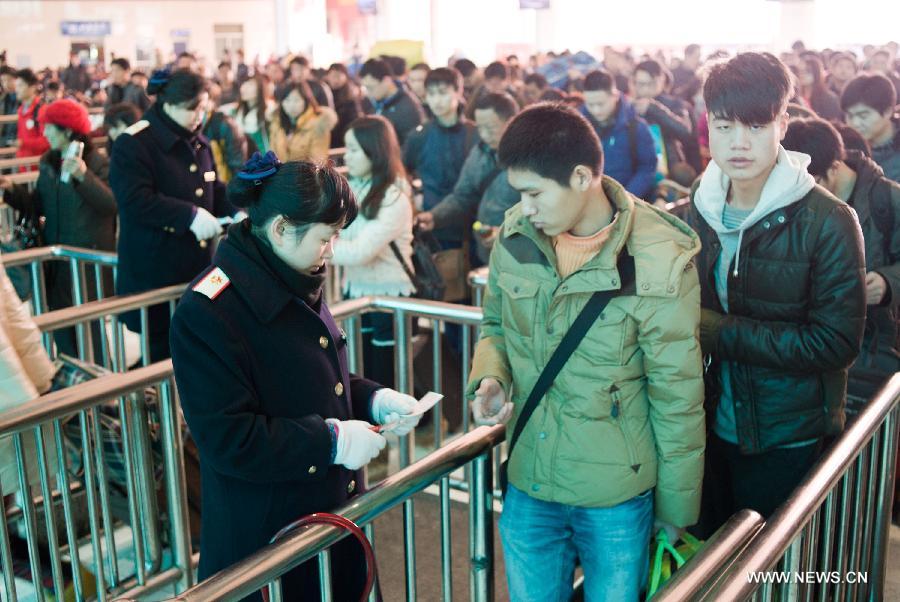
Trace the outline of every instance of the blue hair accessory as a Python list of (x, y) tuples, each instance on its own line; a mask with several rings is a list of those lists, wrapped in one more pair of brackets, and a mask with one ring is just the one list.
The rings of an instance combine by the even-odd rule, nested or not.
[(275, 174), (282, 163), (273, 151), (269, 150), (264, 156), (255, 151), (251, 158), (243, 165), (242, 170), (237, 173), (236, 177), (243, 180), (252, 180), (256, 186), (261, 184), (263, 180)]
[(162, 86), (168, 83), (171, 77), (171, 70), (168, 68), (162, 68), (154, 71), (151, 76), (149, 80), (149, 84), (157, 85)]

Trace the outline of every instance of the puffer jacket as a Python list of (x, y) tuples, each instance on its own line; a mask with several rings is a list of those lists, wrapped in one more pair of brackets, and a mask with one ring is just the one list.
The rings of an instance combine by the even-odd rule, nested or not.
[[(0, 413), (30, 401), (50, 388), (55, 369), (42, 345), (40, 332), (31, 317), (27, 305), (19, 299), (0, 261)], [(4, 435), (0, 440), (0, 482), (3, 496), (19, 490), (13, 437)], [(24, 448), (31, 484), (39, 483), (33, 431), (29, 430), (23, 437)], [(51, 448), (52, 432), (48, 431), (48, 458), (52, 460), (55, 448)]]
[[(744, 454), (751, 454), (840, 432), (844, 425), (847, 369), (859, 353), (865, 320), (863, 243), (859, 225), (852, 209), (817, 185), (799, 200), (772, 212), (744, 231), (735, 271), (728, 270), (728, 312), (720, 322), (715, 349), (707, 350), (712, 362), (707, 371), (707, 415), (715, 417), (721, 388), (719, 361), (731, 362), (730, 378), (739, 447)], [(697, 261), (703, 307), (724, 314), (715, 286), (715, 265), (722, 248), (717, 234), (697, 210), (695, 188), (687, 220), (700, 237), (703, 246)]]
[(311, 106), (298, 119), (293, 132), (287, 134), (282, 126), (278, 113), (273, 117), (269, 129), (269, 141), (271, 150), (284, 162), (301, 160), (317, 162), (327, 161), (330, 143), (330, 133), (339, 120), (332, 108), (320, 107), (316, 112)]
[(620, 252), (633, 255), (637, 272), (633, 291), (612, 299), (562, 370), (524, 428), (509, 465), (509, 482), (536, 499), (582, 507), (611, 507), (655, 487), (656, 517), (678, 526), (692, 525), (698, 518), (705, 446), (701, 354), (697, 336), (700, 313), (700, 290), (692, 259), (700, 248), (699, 239), (684, 223), (630, 195), (620, 184), (605, 176), (602, 187), (619, 212), (609, 238), (597, 255), (569, 277), (561, 279), (551, 239), (534, 228), (518, 205), (509, 211), (492, 253), (481, 334), (467, 391), (471, 398), (483, 377), (495, 377), (511, 395), (517, 418), (542, 369), (594, 291), (621, 288), (616, 263)]
[(220, 111), (211, 111), (203, 127), (203, 134), (210, 140), (210, 146), (216, 165), (217, 176), (221, 182), (227, 183), (242, 167), (248, 156), (247, 141), (240, 127), (234, 119)]
[[(848, 150), (844, 161), (857, 175), (857, 180), (848, 203), (856, 212), (862, 229), (865, 246), (866, 270), (879, 273), (887, 282), (888, 290), (884, 301), (878, 306), (868, 306), (864, 339), (859, 357), (850, 369), (850, 392), (868, 398), (895, 372), (900, 370), (900, 352), (898, 348), (898, 319), (900, 315), (900, 210), (900, 185), (884, 177), (882, 170), (876, 163), (858, 151)], [(887, 238), (885, 230), (892, 224), (893, 235)]]

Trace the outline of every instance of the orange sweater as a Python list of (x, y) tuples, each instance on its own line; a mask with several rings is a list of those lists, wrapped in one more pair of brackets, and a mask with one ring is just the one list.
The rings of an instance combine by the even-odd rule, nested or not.
[(553, 244), (557, 257), (558, 270), (563, 279), (575, 272), (596, 255), (608, 239), (612, 228), (618, 218), (618, 212), (609, 225), (592, 235), (585, 237), (578, 237), (566, 232), (553, 238)]

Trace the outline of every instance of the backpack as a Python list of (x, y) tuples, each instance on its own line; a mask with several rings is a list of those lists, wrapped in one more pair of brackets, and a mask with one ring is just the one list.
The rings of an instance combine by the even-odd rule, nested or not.
[(413, 232), (412, 253), (412, 267), (409, 266), (402, 256), (396, 243), (392, 241), (389, 245), (393, 253), (415, 288), (415, 298), (436, 301), (443, 301), (446, 291), (446, 282), (435, 260), (435, 255), (441, 251), (440, 245), (435, 237), (430, 233), (414, 228)]

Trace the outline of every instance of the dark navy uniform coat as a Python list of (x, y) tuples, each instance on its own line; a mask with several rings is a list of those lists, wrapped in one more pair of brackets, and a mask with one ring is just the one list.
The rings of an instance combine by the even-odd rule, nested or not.
[[(170, 336), (176, 379), (184, 414), (200, 453), (202, 484), (202, 521), (199, 578), (204, 579), (263, 547), (282, 526), (309, 513), (334, 510), (360, 491), (362, 473), (331, 464), (332, 440), (325, 418), (371, 420), (369, 401), (380, 385), (348, 373), (346, 340), (323, 301), (317, 312), (290, 292), (249, 246), (235, 243), (241, 224), (230, 227), (228, 237), (220, 244), (209, 272), (228, 279), (228, 286), (207, 288), (214, 298), (189, 289), (178, 305), (172, 321)], [(359, 542), (349, 537), (333, 552), (335, 600), (357, 600), (365, 579), (365, 564)], [(319, 600), (316, 560), (299, 567), (284, 583), (286, 600)]]
[[(225, 186), (217, 180), (213, 156), (207, 139), (201, 135), (188, 138), (179, 135), (172, 122), (162, 115), (160, 105), (156, 104), (145, 113), (144, 118), (127, 129), (115, 142), (111, 159), (110, 184), (118, 204), (120, 226), (118, 253), (117, 294), (126, 294), (140, 292), (191, 281), (210, 264), (212, 247), (201, 245), (189, 229), (196, 207), (202, 207), (217, 217), (232, 215), (236, 210), (225, 200)], [(151, 331), (164, 331), (168, 324), (168, 311), (164, 305), (151, 309)], [(139, 331), (139, 317), (135, 311), (123, 317), (130, 330)]]

